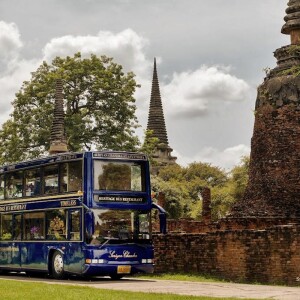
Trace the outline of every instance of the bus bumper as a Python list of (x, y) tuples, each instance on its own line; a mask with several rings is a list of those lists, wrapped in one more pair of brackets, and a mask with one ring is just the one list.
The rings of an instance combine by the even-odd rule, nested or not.
[(154, 271), (154, 265), (152, 264), (137, 264), (133, 265), (127, 264), (129, 265), (120, 264), (116, 265), (115, 263), (114, 265), (108, 264), (85, 264), (83, 272), (83, 275), (90, 276), (99, 276), (114, 275), (116, 274), (122, 276), (131, 275), (139, 273), (153, 273)]

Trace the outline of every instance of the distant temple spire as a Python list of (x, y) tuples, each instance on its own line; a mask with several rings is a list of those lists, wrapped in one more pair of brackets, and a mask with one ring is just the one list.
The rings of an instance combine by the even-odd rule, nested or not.
[(168, 164), (175, 163), (177, 157), (172, 157), (170, 153), (174, 150), (169, 147), (167, 132), (165, 122), (161, 97), (157, 72), (156, 62), (156, 58), (154, 58), (154, 64), (152, 84), (150, 103), (149, 113), (148, 118), (147, 130), (153, 131), (153, 137), (155, 137), (159, 140), (156, 151), (155, 155), (153, 156), (154, 160), (158, 163), (159, 166), (163, 166)]
[(68, 151), (67, 140), (65, 135), (64, 118), (63, 100), (62, 87), (62, 81), (63, 80), (59, 79), (56, 82), (56, 86), (55, 101), (53, 121), (51, 130), (50, 141), (50, 147), (49, 152), (51, 155), (66, 152)]
[(150, 107), (149, 111), (148, 120), (147, 130), (152, 130), (153, 132), (153, 136), (157, 137), (159, 139), (159, 143), (163, 143), (168, 146), (168, 140), (165, 122), (162, 103), (161, 98), (158, 78), (157, 71), (156, 62), (156, 58), (154, 58), (154, 66), (153, 73), (152, 86), (150, 102)]

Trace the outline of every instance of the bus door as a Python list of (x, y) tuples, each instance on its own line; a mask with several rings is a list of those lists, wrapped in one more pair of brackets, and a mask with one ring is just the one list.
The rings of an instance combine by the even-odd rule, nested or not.
[(84, 262), (84, 258), (82, 252), (82, 243), (79, 241), (82, 241), (82, 209), (70, 209), (68, 215), (68, 224), (69, 222), (68, 231), (68, 238), (69, 242), (66, 251), (66, 270), (70, 272), (81, 273)]
[(23, 214), (23, 239), (24, 241), (21, 245), (21, 264), (22, 268), (36, 270), (48, 270), (47, 257), (47, 246), (45, 243), (45, 212), (30, 212)]

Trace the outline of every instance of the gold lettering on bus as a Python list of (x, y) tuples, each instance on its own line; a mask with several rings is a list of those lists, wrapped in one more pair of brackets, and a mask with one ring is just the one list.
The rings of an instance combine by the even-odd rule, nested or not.
[(26, 210), (27, 206), (26, 204), (15, 204), (17, 205), (13, 205), (1, 206), (0, 208), (0, 212), (18, 211), (22, 210)]
[(64, 200), (59, 203), (61, 203), (61, 207), (63, 207), (76, 206), (77, 202), (76, 200)]

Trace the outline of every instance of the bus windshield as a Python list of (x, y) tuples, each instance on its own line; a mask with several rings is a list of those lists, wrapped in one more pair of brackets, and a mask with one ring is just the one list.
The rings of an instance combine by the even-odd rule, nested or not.
[(151, 239), (150, 214), (149, 212), (144, 212), (132, 210), (123, 210), (101, 209), (92, 209), (93, 217), (93, 221), (94, 223), (92, 236), (88, 238), (87, 242), (92, 245), (111, 244), (136, 241), (139, 242)]
[(94, 190), (103, 190), (126, 191), (145, 191), (144, 176), (144, 169), (141, 164), (133, 162), (118, 162), (95, 160), (94, 163)]

